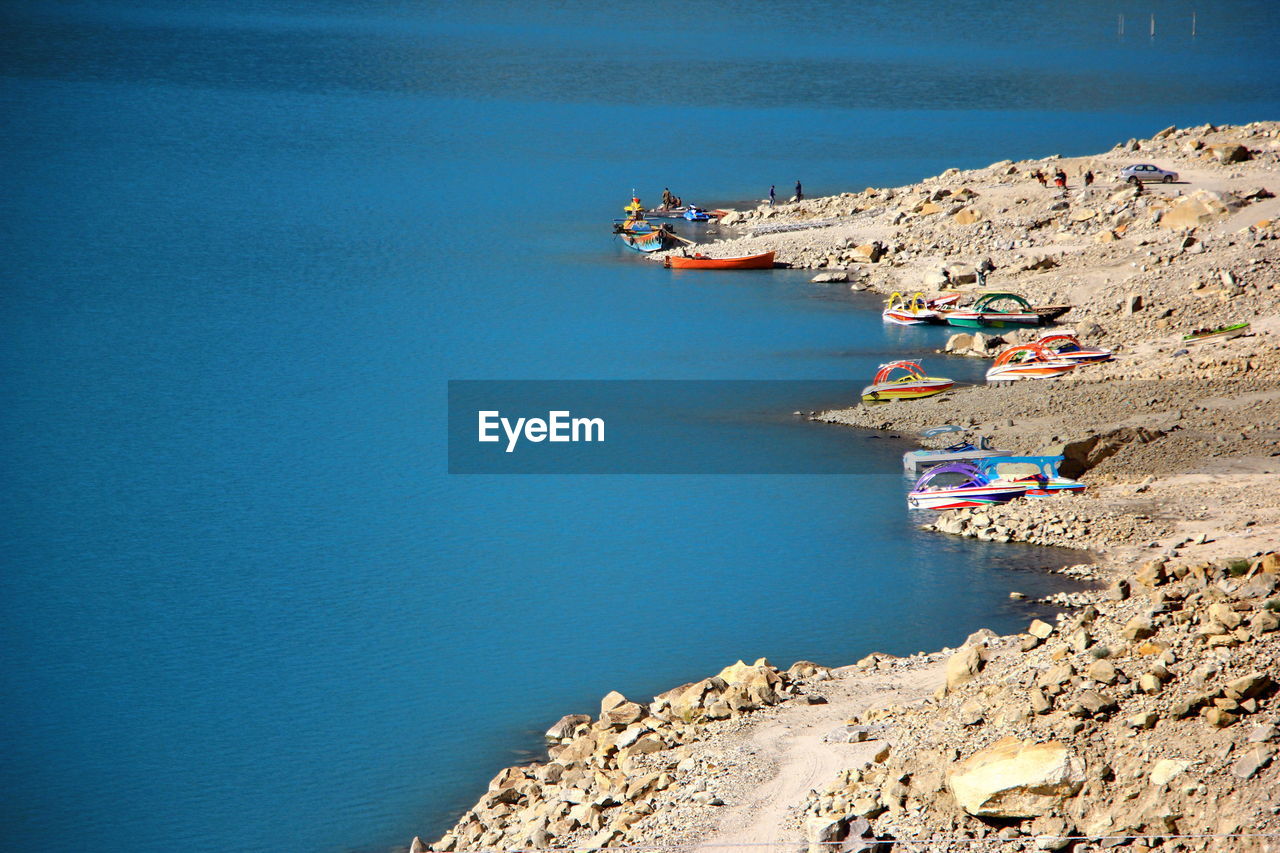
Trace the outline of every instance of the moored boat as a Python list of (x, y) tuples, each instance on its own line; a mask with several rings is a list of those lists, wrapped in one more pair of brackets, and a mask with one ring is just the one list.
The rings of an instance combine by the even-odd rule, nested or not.
[[(893, 361), (880, 366), (870, 385), (862, 390), (861, 397), (864, 402), (884, 402), (900, 399), (914, 399), (932, 396), (945, 392), (954, 386), (954, 381), (948, 378), (927, 376), (919, 364), (911, 361)], [(896, 371), (901, 371), (902, 375), (894, 377)]]
[(940, 317), (950, 325), (970, 328), (1045, 325), (1070, 310), (1070, 306), (1052, 306), (1034, 307), (1023, 297), (1015, 293), (993, 291), (981, 294), (972, 305), (943, 311)]
[(664, 259), (664, 266), (675, 269), (772, 269), (774, 264), (775, 252), (772, 251), (755, 255), (729, 258), (710, 258), (696, 252), (693, 256), (670, 255)]
[(1076, 366), (1075, 362), (1059, 358), (1050, 350), (1038, 343), (1031, 343), (1011, 347), (1000, 353), (994, 364), (985, 374), (988, 382), (1054, 378), (1073, 370)]
[(926, 301), (920, 292), (908, 298), (902, 293), (894, 292), (888, 300), (886, 308), (882, 312), (882, 319), (887, 322), (905, 325), (915, 325), (935, 322), (939, 316), (938, 312), (927, 307)]
[(619, 231), (618, 235), (623, 244), (637, 251), (647, 253), (659, 251), (670, 247), (670, 237), (664, 229), (654, 229), (646, 232), (631, 232)]
[(683, 214), (683, 218), (690, 221), (704, 222), (710, 220), (710, 215), (704, 210), (696, 206), (690, 206)]
[(903, 458), (904, 470), (913, 475), (921, 469), (952, 462), (973, 462), (980, 459), (1004, 455), (1002, 451), (990, 448), (988, 440), (984, 435), (977, 444), (967, 440), (939, 449), (921, 449), (904, 453)]
[(1104, 362), (1112, 359), (1114, 354), (1111, 350), (1093, 347), (1082, 347), (1073, 330), (1064, 330), (1043, 334), (1036, 342), (1052, 352), (1057, 359), (1070, 361), (1080, 364)]
[(1021, 483), (1026, 486), (1025, 495), (1029, 497), (1044, 497), (1062, 494), (1082, 492), (1087, 486), (1077, 480), (1060, 475), (1058, 469), (1064, 458), (1060, 455), (1048, 456), (1016, 456), (1000, 455), (979, 460), (975, 464), (987, 478), (1004, 482)]
[(1028, 488), (1027, 484), (1002, 481), (988, 477), (977, 465), (966, 462), (952, 462), (933, 467), (920, 478), (906, 497), (909, 508), (941, 510), (1002, 504), (1022, 496)]
[(1212, 329), (1200, 329), (1182, 337), (1182, 342), (1187, 344), (1213, 340), (1227, 340), (1247, 333), (1251, 323), (1244, 322), (1232, 325), (1219, 327)]
[(645, 219), (645, 211), (638, 197), (632, 197), (631, 203), (623, 209), (627, 216), (624, 220), (615, 220), (614, 232), (626, 246), (634, 250), (647, 253), (670, 247), (674, 241), (674, 236), (667, 225), (655, 226)]

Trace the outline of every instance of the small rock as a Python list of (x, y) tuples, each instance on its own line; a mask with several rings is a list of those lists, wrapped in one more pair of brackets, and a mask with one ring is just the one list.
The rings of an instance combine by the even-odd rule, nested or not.
[(1276, 747), (1269, 744), (1257, 744), (1245, 752), (1232, 766), (1231, 773), (1234, 777), (1243, 781), (1251, 778), (1260, 770), (1266, 767), (1271, 761), (1276, 752)]
[(809, 279), (813, 283), (845, 283), (849, 281), (848, 272), (841, 270), (821, 273)]
[(1117, 601), (1127, 600), (1130, 594), (1130, 583), (1125, 579), (1118, 579), (1107, 590), (1105, 596), (1108, 600)]
[(1152, 711), (1146, 711), (1131, 716), (1126, 720), (1126, 724), (1131, 728), (1145, 730), (1153, 728), (1159, 719), (1159, 715)]
[(1153, 765), (1148, 777), (1150, 783), (1158, 787), (1166, 784), (1185, 771), (1190, 765), (1190, 761), (1170, 759), (1161, 759)]
[(1260, 743), (1275, 740), (1278, 734), (1277, 727), (1271, 724), (1265, 724), (1252, 727), (1249, 731), (1246, 738), (1247, 742), (1252, 743)]
[(1044, 640), (1051, 636), (1054, 630), (1053, 626), (1041, 620), (1037, 619), (1032, 621), (1027, 630), (1027, 633), (1039, 639)]
[(1224, 692), (1234, 700), (1248, 699), (1258, 695), (1271, 685), (1271, 679), (1267, 674), (1260, 672), (1254, 672), (1228, 683)]
[(1121, 636), (1128, 640), (1135, 641), (1142, 640), (1150, 637), (1155, 634), (1155, 629), (1153, 625), (1149, 620), (1142, 617), (1134, 617), (1127, 622), (1121, 631)]
[(1237, 722), (1238, 718), (1236, 715), (1217, 707), (1211, 707), (1203, 712), (1206, 721), (1212, 726), (1218, 728), (1225, 728)]

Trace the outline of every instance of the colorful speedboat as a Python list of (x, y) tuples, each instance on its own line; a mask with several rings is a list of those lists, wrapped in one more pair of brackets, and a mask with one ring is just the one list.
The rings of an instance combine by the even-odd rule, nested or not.
[(674, 242), (672, 232), (664, 225), (656, 227), (645, 219), (645, 211), (638, 197), (633, 197), (630, 204), (623, 208), (628, 217), (622, 220), (615, 220), (614, 232), (626, 246), (634, 250), (647, 253), (667, 248)]
[(894, 292), (887, 301), (886, 307), (882, 312), (882, 319), (886, 322), (907, 325), (927, 324), (937, 321), (940, 313), (928, 307), (922, 293), (918, 293), (908, 298), (902, 293)]
[(696, 206), (690, 206), (683, 214), (683, 218), (690, 221), (704, 222), (710, 220), (710, 215), (704, 210)]
[(975, 464), (964, 462), (951, 462), (931, 468), (917, 482), (907, 497), (908, 506), (913, 509), (926, 509), (941, 510), (1002, 504), (1022, 496), (1029, 486), (1025, 483), (1008, 482), (990, 478)]
[(664, 258), (664, 266), (675, 269), (772, 269), (774, 265), (775, 252), (772, 251), (756, 255), (730, 258), (710, 258), (697, 253), (691, 256), (671, 255)]
[(1052, 456), (1016, 456), (1000, 455), (979, 460), (975, 464), (986, 478), (1006, 482), (1024, 484), (1026, 488), (1025, 497), (1045, 497), (1068, 493), (1083, 492), (1087, 486), (1077, 480), (1060, 475), (1058, 469), (1064, 457), (1060, 455)]
[(894, 361), (880, 366), (870, 385), (862, 390), (861, 395), (863, 402), (884, 402), (901, 399), (914, 399), (932, 396), (945, 392), (954, 386), (954, 381), (948, 378), (927, 376), (918, 362), (906, 361)]
[(973, 463), (980, 459), (1000, 456), (1004, 455), (1002, 451), (991, 449), (988, 440), (984, 435), (976, 444), (971, 441), (962, 441), (941, 449), (921, 449), (904, 453), (903, 458), (904, 470), (913, 475), (922, 469), (952, 462), (968, 462)]
[(1056, 306), (1034, 307), (1023, 297), (1017, 294), (1005, 292), (987, 292), (980, 295), (971, 306), (953, 308), (942, 312), (942, 320), (951, 325), (970, 328), (1045, 325), (1070, 310), (1070, 306)]
[(1036, 342), (1052, 352), (1056, 358), (1082, 364), (1103, 362), (1113, 359), (1113, 351), (1094, 347), (1082, 347), (1073, 330), (1063, 330), (1044, 334)]
[(1244, 322), (1236, 324), (1209, 329), (1201, 329), (1182, 337), (1182, 342), (1188, 344), (1214, 340), (1226, 340), (1246, 334), (1249, 330), (1250, 323)]
[(1072, 370), (1077, 366), (1075, 362), (1057, 357), (1055, 353), (1039, 343), (1029, 343), (1008, 348), (998, 355), (993, 366), (986, 371), (987, 382), (998, 382), (1031, 379), (1045, 379), (1058, 377)]

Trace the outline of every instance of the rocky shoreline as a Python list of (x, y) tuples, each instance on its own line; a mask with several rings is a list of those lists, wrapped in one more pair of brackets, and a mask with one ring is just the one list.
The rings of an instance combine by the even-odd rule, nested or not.
[[(816, 419), (908, 435), (937, 423), (961, 423), (1011, 452), (1055, 452), (1090, 486), (1084, 495), (935, 514), (929, 525), (940, 534), (1091, 549), (1100, 563), (1074, 572), (1104, 580), (1096, 590), (1056, 597), (1062, 612), (1010, 638), (979, 630), (960, 647), (899, 658), (876, 653), (851, 666), (738, 664), (640, 704), (615, 693), (603, 698), (599, 717), (566, 716), (548, 730), (548, 761), (501, 770), (482, 799), (431, 847), (414, 838), (413, 850), (645, 847), (714, 848), (752, 843), (821, 849), (995, 850), (1280, 851), (1280, 555), (1280, 202), (1280, 122), (1170, 129), (1092, 157), (996, 163), (982, 170), (949, 171), (918, 184), (756, 208), (726, 216), (709, 254), (729, 256), (774, 250), (785, 264), (819, 270), (827, 285), (884, 292), (934, 290), (944, 281), (973, 289), (978, 262), (990, 257), (997, 269), (986, 285), (1076, 307), (1063, 322), (1119, 356), (1059, 381), (965, 388), (932, 399), (820, 413)], [(1121, 165), (1148, 160), (1179, 172), (1184, 183), (1135, 189), (1109, 182)], [(1183, 347), (1181, 334), (1248, 319), (1253, 334), (1230, 341)], [(1070, 175), (1067, 190), (1040, 187), (1030, 173), (1061, 168)], [(971, 337), (948, 349), (985, 358), (999, 350)], [(1091, 188), (1078, 185), (1086, 169), (1100, 177)], [(886, 839), (932, 841), (884, 847)], [(928, 365), (945, 375), (944, 353)]]

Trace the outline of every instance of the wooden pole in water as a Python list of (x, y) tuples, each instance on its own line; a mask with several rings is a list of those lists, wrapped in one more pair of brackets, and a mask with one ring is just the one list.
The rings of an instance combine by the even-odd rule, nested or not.
[(1124, 16), (1122, 12), (1118, 16), (1118, 36), (1123, 37), (1124, 35)]
[(1191, 34), (1194, 39), (1196, 35), (1196, 13), (1193, 9), (1191, 27)]
[(1156, 32), (1156, 26), (1154, 13), (1150, 15), (1150, 37), (1154, 39)]

